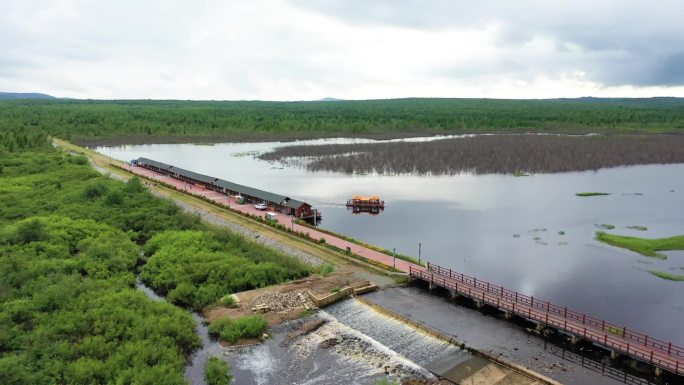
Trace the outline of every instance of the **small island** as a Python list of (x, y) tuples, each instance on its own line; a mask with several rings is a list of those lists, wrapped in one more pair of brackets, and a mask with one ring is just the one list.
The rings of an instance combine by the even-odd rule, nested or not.
[(576, 193), (575, 195), (580, 197), (584, 197), (601, 196), (611, 195), (610, 193), (600, 192), (579, 192), (581, 193)]

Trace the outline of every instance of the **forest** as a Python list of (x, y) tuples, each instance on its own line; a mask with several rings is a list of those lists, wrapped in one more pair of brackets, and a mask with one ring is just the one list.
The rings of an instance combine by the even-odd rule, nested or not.
[(271, 152), (260, 155), (263, 160), (278, 161), (316, 171), (321, 170), (348, 173), (371, 173), (386, 174), (409, 173), (421, 175), (450, 175), (463, 172), (479, 174), (500, 173), (518, 174), (523, 173), (544, 173), (595, 170), (601, 168), (627, 165), (684, 163), (684, 135), (621, 135), (597, 136), (519, 135), (485, 135), (461, 138), (436, 140), (425, 142), (395, 142), (282, 146)]
[[(164, 282), (161, 293), (174, 292), (173, 303), (195, 308), (233, 290), (248, 287), (259, 287), (308, 274), (307, 267), (228, 232), (208, 227), (195, 216), (183, 213), (174, 203), (153, 197), (135, 177), (125, 184), (102, 176), (91, 168), (86, 157), (67, 154), (51, 147), (44, 134), (4, 131), (0, 137), (0, 384), (186, 384), (183, 371), (188, 355), (200, 344), (192, 317), (187, 310), (167, 302), (156, 302), (135, 288), (136, 277), (142, 269), (147, 280)], [(199, 242), (210, 240), (207, 247), (194, 247), (198, 254), (171, 255), (186, 242)], [(195, 271), (172, 271), (166, 257), (187, 264), (203, 261)], [(211, 271), (221, 272), (221, 286), (217, 285), (216, 277), (197, 278)], [(162, 243), (177, 235), (181, 238), (167, 249)], [(193, 284), (190, 296), (182, 296), (185, 284)], [(154, 267), (145, 267), (154, 258)]]
[(0, 100), (0, 131), (17, 130), (23, 133), (40, 132), (85, 144), (188, 141), (188, 137), (198, 141), (257, 140), (330, 136), (390, 136), (466, 133), (525, 132), (586, 133), (590, 132), (621, 133), (641, 132), (646, 133), (682, 132), (684, 128), (684, 98), (613, 99), (582, 98), (576, 99), (521, 100), (413, 98), (387, 100), (295, 102), (235, 101), (139, 101), (53, 100)]

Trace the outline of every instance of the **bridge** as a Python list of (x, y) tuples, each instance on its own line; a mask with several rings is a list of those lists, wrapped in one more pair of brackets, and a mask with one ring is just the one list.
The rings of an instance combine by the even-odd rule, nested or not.
[(498, 286), (485, 281), (429, 263), (427, 268), (409, 266), (409, 276), (429, 283), (432, 286), (437, 286), (449, 290), (452, 295), (462, 295), (472, 299), (479, 305), (487, 304), (506, 313), (507, 317), (515, 315), (534, 321), (541, 325), (554, 328), (605, 347), (614, 352), (626, 355), (679, 375), (684, 375), (684, 348), (672, 344), (606, 321), (557, 305)]

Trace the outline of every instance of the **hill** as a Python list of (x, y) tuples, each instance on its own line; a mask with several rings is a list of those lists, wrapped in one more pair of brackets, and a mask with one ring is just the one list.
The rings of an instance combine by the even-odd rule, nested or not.
[(50, 95), (39, 93), (22, 93), (4, 92), (0, 92), (0, 100), (15, 99), (55, 99), (55, 97)]

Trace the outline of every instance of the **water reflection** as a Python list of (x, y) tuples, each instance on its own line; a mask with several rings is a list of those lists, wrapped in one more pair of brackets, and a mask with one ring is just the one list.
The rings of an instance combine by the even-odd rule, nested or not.
[[(423, 258), (536, 297), (547, 299), (590, 314), (684, 345), (684, 331), (676, 320), (684, 319), (683, 283), (664, 280), (650, 275), (647, 270), (684, 272), (684, 254), (674, 252), (664, 261), (649, 258), (599, 243), (593, 239), (599, 224), (614, 224), (616, 233), (648, 237), (672, 236), (684, 233), (684, 165), (658, 165), (623, 167), (596, 171), (514, 177), (506, 175), (403, 176), (354, 175), (307, 171), (258, 160), (244, 153), (267, 151), (282, 143), (239, 143), (202, 146), (188, 144), (144, 145), (97, 148), (101, 152), (117, 159), (128, 160), (142, 156), (309, 202), (323, 211), (324, 227), (401, 253), (416, 256), (421, 242)], [(344, 204), (352, 195), (380, 195), (388, 205), (381, 215), (350, 215)], [(613, 193), (609, 196), (582, 198), (574, 194), (583, 191), (603, 191)], [(327, 139), (312, 143), (348, 142)], [(644, 232), (626, 227), (647, 226)]]

